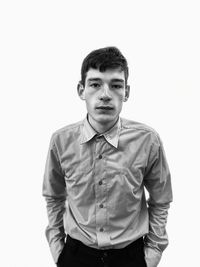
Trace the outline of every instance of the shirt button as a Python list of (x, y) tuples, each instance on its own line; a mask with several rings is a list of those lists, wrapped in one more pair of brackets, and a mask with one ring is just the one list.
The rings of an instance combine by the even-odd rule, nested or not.
[(100, 228), (100, 232), (103, 232), (104, 230), (104, 228)]
[(96, 136), (96, 140), (97, 142), (101, 140), (100, 139), (103, 137), (101, 136)]
[(98, 155), (100, 156), (97, 158), (102, 159), (102, 155)]
[(104, 183), (101, 181), (99, 181), (99, 185), (102, 185)]
[(103, 204), (100, 204), (99, 207), (102, 208), (104, 207)]

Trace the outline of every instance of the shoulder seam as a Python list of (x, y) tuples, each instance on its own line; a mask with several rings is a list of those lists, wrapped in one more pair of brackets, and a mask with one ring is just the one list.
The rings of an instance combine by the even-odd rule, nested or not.
[(74, 124), (64, 126), (64, 127), (57, 130), (53, 133), (53, 136), (57, 136), (58, 134), (63, 132), (66, 131), (76, 128), (81, 127), (79, 126), (83, 125), (83, 121), (80, 121)]
[(138, 129), (143, 130), (147, 132), (151, 132), (155, 134), (157, 137), (159, 135), (154, 129), (150, 127), (146, 128), (141, 126), (136, 126), (132, 125), (128, 126), (129, 125), (123, 125), (122, 123), (122, 128), (133, 129)]
[[(161, 144), (160, 138), (158, 132), (151, 127), (147, 125), (146, 128), (144, 123), (144, 127), (142, 123), (140, 124), (142, 125), (124, 125), (123, 120), (125, 119), (122, 119), (122, 122), (121, 127), (125, 129), (133, 129), (140, 130), (153, 134), (157, 140), (158, 143)], [(138, 123), (140, 122), (136, 122), (134, 123)], [(133, 123), (135, 122), (133, 121), (132, 121)]]

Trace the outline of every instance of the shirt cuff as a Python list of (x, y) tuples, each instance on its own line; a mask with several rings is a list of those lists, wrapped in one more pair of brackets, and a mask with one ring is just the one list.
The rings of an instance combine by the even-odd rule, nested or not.
[(154, 249), (150, 247), (145, 246), (144, 249), (145, 259), (147, 267), (157, 267), (161, 259), (162, 253), (160, 252), (156, 249)]
[(58, 259), (64, 247), (64, 243), (63, 241), (59, 241), (59, 243), (57, 240), (57, 242), (50, 245), (50, 247), (51, 253), (55, 263), (59, 262), (58, 261)]

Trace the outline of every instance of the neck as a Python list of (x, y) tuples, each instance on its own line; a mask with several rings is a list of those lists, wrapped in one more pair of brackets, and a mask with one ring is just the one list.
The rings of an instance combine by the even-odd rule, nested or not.
[(106, 123), (100, 123), (94, 120), (89, 116), (88, 117), (88, 122), (89, 122), (91, 126), (96, 132), (101, 134), (106, 132), (110, 130), (116, 123), (118, 121), (118, 117), (117, 116), (116, 120)]

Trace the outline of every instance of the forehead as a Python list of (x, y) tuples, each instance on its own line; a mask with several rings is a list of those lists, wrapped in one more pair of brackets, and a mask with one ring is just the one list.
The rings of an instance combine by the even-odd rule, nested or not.
[(119, 79), (125, 81), (125, 75), (123, 70), (122, 72), (120, 68), (114, 69), (109, 69), (103, 72), (98, 71), (100, 70), (90, 68), (87, 73), (86, 76), (86, 81), (90, 80), (88, 79), (93, 79), (97, 78), (103, 80), (108, 80)]

